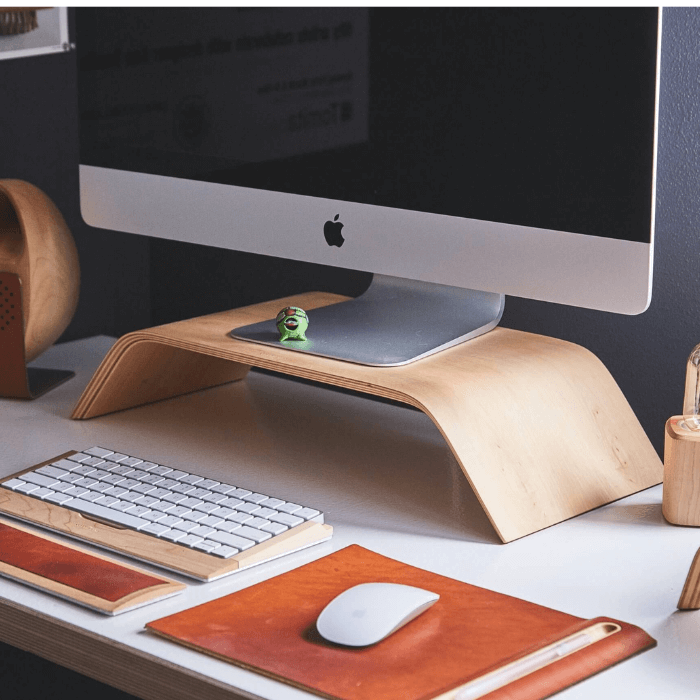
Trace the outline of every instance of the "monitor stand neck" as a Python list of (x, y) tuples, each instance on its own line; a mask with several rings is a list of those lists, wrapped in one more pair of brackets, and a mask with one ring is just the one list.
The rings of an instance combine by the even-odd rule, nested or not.
[(372, 366), (390, 366), (403, 365), (483, 334), (494, 328), (502, 316), (504, 305), (504, 295), (374, 274), (370, 288), (357, 298), (310, 311), (306, 341), (288, 340), (280, 343), (274, 319), (236, 329), (230, 333), (235, 338)]

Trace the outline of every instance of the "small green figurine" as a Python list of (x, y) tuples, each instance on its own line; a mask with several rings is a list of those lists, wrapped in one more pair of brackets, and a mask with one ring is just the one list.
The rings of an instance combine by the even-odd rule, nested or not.
[(306, 313), (303, 309), (293, 306), (285, 308), (279, 312), (276, 318), (276, 325), (280, 335), (280, 343), (289, 340), (293, 340), (306, 341), (305, 331), (308, 327), (308, 318)]

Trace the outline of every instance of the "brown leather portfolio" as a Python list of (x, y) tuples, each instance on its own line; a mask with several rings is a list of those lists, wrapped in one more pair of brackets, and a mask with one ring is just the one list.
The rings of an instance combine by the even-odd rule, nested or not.
[[(605, 618), (587, 620), (425, 571), (353, 545), (295, 570), (205, 604), (149, 623), (149, 630), (187, 646), (326, 697), (347, 700), (424, 700), (453, 697), (451, 691), (601, 621), (614, 623), (615, 633), (484, 696), (492, 700), (533, 700), (543, 698), (656, 644), (654, 640), (638, 627)], [(440, 599), (429, 610), (374, 646), (359, 648), (345, 647), (325, 642), (316, 631), (315, 621), (325, 606), (345, 589), (364, 582), (395, 582), (419, 587), (440, 594)]]

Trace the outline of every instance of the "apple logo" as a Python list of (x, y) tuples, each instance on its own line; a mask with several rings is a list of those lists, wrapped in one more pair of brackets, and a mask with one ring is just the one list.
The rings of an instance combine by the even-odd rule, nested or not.
[(324, 236), (328, 245), (340, 247), (343, 245), (344, 241), (341, 231), (344, 225), (338, 221), (339, 215), (337, 213), (333, 220), (334, 221), (327, 221), (324, 226)]

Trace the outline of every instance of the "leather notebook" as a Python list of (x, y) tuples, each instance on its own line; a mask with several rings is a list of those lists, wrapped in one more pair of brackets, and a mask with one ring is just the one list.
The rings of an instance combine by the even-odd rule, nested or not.
[(90, 552), (76, 545), (62, 543), (55, 539), (0, 520), (0, 575), (7, 577), (106, 614), (115, 615), (174, 595), (185, 589), (185, 585), (171, 580)]
[[(354, 545), (262, 583), (147, 624), (148, 629), (173, 641), (326, 697), (344, 700), (450, 700), (463, 686), (522, 658), (531, 657), (544, 648), (601, 622), (616, 632), (483, 696), (493, 700), (534, 700), (548, 696), (656, 644), (654, 640), (638, 627), (605, 618), (587, 620), (419, 569)], [(365, 582), (394, 582), (418, 587), (440, 594), (440, 598), (431, 608), (373, 647), (348, 648), (323, 641), (314, 624), (324, 607), (344, 590)]]

